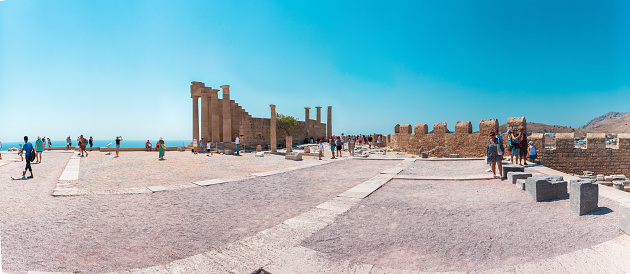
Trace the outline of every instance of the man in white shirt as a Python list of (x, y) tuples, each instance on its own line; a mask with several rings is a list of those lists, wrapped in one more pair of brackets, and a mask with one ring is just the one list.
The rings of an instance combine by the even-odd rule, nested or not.
[(239, 152), (240, 150), (240, 146), (239, 148), (240, 143), (240, 139), (237, 133), (235, 136), (236, 151), (236, 155), (239, 155), (240, 156)]

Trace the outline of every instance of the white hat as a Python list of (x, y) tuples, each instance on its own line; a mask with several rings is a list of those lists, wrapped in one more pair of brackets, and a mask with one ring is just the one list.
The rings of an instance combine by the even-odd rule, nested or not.
[(532, 144), (532, 141), (529, 141), (529, 144)]
[(161, 137), (158, 139), (161, 141), (163, 141), (163, 138)]

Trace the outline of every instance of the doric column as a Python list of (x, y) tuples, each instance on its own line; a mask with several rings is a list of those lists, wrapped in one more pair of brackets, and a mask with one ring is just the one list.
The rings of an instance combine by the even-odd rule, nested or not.
[(223, 115), (223, 142), (232, 142), (232, 131), (231, 110), (231, 106), (229, 90), (229, 85), (222, 85), (221, 88), (223, 92), (223, 109), (222, 107)]
[(270, 106), (271, 110), (270, 130), (270, 140), (271, 152), (275, 152), (277, 151), (276, 132), (276, 116), (275, 105), (271, 104)]
[(220, 142), (220, 125), (219, 114), (218, 89), (211, 89), (211, 101), (212, 109), (211, 107), (212, 127), (212, 141), (215, 142)]
[(327, 121), (327, 137), (332, 136), (332, 106), (328, 106)]
[[(210, 135), (210, 118), (209, 120), (210, 114), (209, 116), (210, 111), (209, 104), (210, 100), (209, 94), (202, 94), (201, 99), (201, 138), (208, 138)], [(200, 139), (199, 137), (198, 140)]]
[(195, 139), (199, 140), (199, 112), (198, 105), (199, 107), (198, 101), (199, 97), (198, 96), (194, 96), (192, 97), (193, 105), (193, 133), (192, 138)]
[(305, 107), (305, 125), (306, 129), (305, 130), (306, 138), (310, 138), (309, 130), (310, 126), (310, 121), (309, 117), (310, 107)]
[(317, 123), (321, 123), (321, 109), (322, 107), (317, 106), (316, 109), (316, 121)]

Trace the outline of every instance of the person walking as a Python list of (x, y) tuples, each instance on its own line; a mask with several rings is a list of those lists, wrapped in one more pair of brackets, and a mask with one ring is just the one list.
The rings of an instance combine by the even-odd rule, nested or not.
[(203, 138), (202, 137), (197, 148), (198, 149), (198, 153), (202, 152), (200, 153), (202, 153), (205, 146), (205, 139)]
[(162, 137), (160, 137), (158, 145), (159, 147), (159, 160), (165, 160), (164, 158), (166, 147), (166, 146)]
[(324, 150), (323, 141), (321, 140), (320, 139), (318, 147), (319, 155), (319, 160), (322, 160)]
[(343, 143), (340, 137), (338, 136), (337, 135), (336, 145), (337, 157), (341, 157), (341, 152), (343, 144)]
[(93, 138), (91, 135), (89, 139), (89, 145), (91, 149), (93, 146)]
[(519, 140), (520, 154), (520, 159), (522, 163), (521, 165), (528, 165), (526, 161), (527, 154), (528, 152), (527, 148), (528, 144), (528, 141), (526, 133), (524, 127), (519, 128), (520, 134)]
[(68, 149), (66, 150), (69, 150), (71, 145), (71, 139), (69, 135), (66, 140), (67, 144), (66, 148)]
[(82, 134), (80, 137), (80, 146), (81, 156), (83, 157), (85, 153), (85, 157), (89, 156), (88, 155), (86, 148), (87, 146), (87, 140)]
[(120, 144), (123, 139), (121, 136), (117, 136), (115, 140), (116, 144), (116, 156), (114, 157), (119, 157)]
[[(197, 154), (198, 152), (198, 141), (195, 137), (193, 140), (193, 154)], [(159, 141), (158, 142), (159, 144)]]
[(24, 161), (23, 153), (22, 149), (23, 151), (23, 144), (20, 143), (19, 146), (19, 153), (18, 153), (21, 158), (21, 161)]
[(499, 151), (503, 151), (504, 149), (503, 145), (495, 135), (495, 131), (491, 131), (489, 135), (490, 138), (487, 142), (486, 152), (487, 162), (491, 167), (493, 173), (493, 177), (497, 177), (496, 172), (496, 168), (498, 165), (498, 170), (500, 175), (498, 177), (502, 177), (502, 164), (503, 156), (499, 155)]
[(42, 158), (43, 146), (43, 141), (42, 141), (40, 136), (38, 136), (37, 139), (35, 146), (36, 156), (37, 163), (41, 163)]
[(22, 176), (23, 178), (25, 175), (27, 170), (30, 171), (30, 176), (27, 178), (34, 178), (31, 166), (30, 156), (34, 153), (33, 149), (33, 145), (29, 142), (28, 141), (28, 136), (24, 136), (24, 141), (25, 143), (20, 151), (21, 154), (24, 150), (24, 152), (26, 156), (26, 166)]
[(335, 156), (335, 152), (336, 144), (334, 136), (330, 136), (329, 143), (332, 155), (332, 158), (330, 159), (334, 159), (336, 158)]
[(207, 142), (207, 151), (206, 149), (207, 155), (205, 156), (212, 156), (211, 149), (211, 142)]
[(355, 140), (354, 136), (349, 136), (348, 143), (348, 148), (350, 155), (353, 155), (354, 153), (354, 149), (356, 140)]
[(236, 155), (240, 156), (240, 139), (237, 133), (235, 136), (236, 153)]
[(50, 152), (51, 150), (51, 146), (52, 146), (50, 138), (47, 138), (48, 146)]

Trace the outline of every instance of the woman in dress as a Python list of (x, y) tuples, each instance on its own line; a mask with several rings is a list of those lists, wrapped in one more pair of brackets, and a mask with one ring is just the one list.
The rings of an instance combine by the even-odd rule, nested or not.
[(496, 137), (495, 132), (490, 132), (489, 136), (490, 136), (489, 140), (488, 140), (486, 149), (487, 163), (491, 165), (491, 168), (493, 173), (493, 177), (497, 177), (496, 172), (496, 166), (498, 166), (499, 172), (498, 178), (502, 176), (502, 163), (503, 157), (501, 152), (504, 151), (504, 147), (502, 143)]
[(164, 158), (166, 146), (162, 137), (161, 136), (158, 143), (159, 151), (159, 158), (160, 160), (164, 160)]

